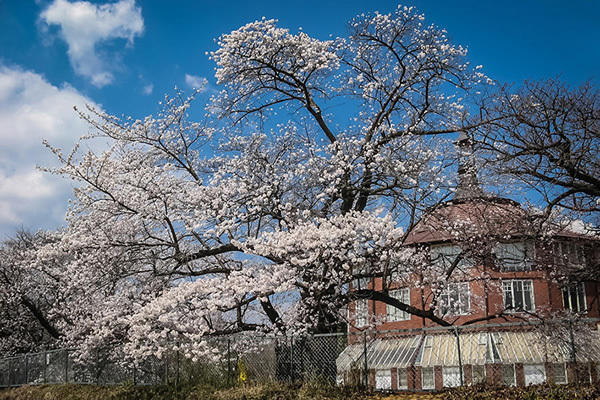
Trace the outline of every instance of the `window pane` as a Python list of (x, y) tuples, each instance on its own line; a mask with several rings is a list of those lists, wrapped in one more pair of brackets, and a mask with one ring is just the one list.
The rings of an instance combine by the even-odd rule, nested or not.
[(579, 312), (583, 312), (587, 311), (587, 303), (586, 301), (584, 284), (583, 282), (577, 286), (578, 302), (578, 310)]
[(367, 325), (368, 319), (368, 304), (366, 299), (360, 299), (355, 301), (355, 323), (357, 327), (363, 327)]
[(473, 365), (472, 368), (472, 379), (475, 384), (483, 382), (485, 379), (485, 369), (484, 365)]
[(424, 367), (422, 370), (422, 388), (425, 389), (434, 389), (435, 387), (434, 374), (434, 368), (432, 367)]
[(503, 285), (504, 305), (507, 310), (512, 308), (513, 306), (512, 281), (506, 281), (502, 283), (504, 284)]
[(397, 389), (407, 389), (408, 387), (408, 376), (406, 368), (399, 368), (397, 371), (398, 383), (397, 387), (399, 388)]
[(502, 371), (503, 369), (503, 383), (506, 385), (510, 386), (514, 386), (515, 384), (515, 374), (514, 365), (512, 364), (503, 364)]
[(524, 367), (524, 371), (525, 385), (532, 385), (541, 384), (545, 382), (545, 368), (543, 364), (533, 364), (527, 365), (527, 364), (522, 367)]
[(389, 370), (377, 370), (375, 376), (375, 388), (379, 390), (391, 390), (392, 386), (391, 385), (391, 371)]
[(442, 373), (443, 375), (443, 387), (455, 387), (460, 386), (460, 371), (459, 367), (443, 367)]
[(518, 310), (522, 310), (523, 308), (523, 289), (522, 282), (520, 281), (513, 281), (513, 291), (514, 297), (513, 304), (515, 309)]
[(560, 384), (566, 384), (567, 382), (566, 367), (564, 363), (553, 364), (554, 374), (554, 379), (555, 383)]
[[(410, 319), (410, 314), (390, 305), (386, 305), (387, 317), (387, 321), (390, 322), (406, 320)], [(390, 297), (394, 298), (405, 304), (410, 305), (409, 288), (402, 288), (404, 289), (393, 290), (389, 292)]]

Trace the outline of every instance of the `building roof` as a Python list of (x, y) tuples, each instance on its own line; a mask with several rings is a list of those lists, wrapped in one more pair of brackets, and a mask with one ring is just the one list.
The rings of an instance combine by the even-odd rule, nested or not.
[(529, 225), (526, 213), (517, 202), (509, 199), (494, 197), (481, 197), (457, 199), (442, 203), (427, 210), (421, 219), (409, 233), (404, 244), (430, 243), (461, 240), (470, 237), (501, 237), (506, 238), (514, 236), (522, 236), (526, 232)]

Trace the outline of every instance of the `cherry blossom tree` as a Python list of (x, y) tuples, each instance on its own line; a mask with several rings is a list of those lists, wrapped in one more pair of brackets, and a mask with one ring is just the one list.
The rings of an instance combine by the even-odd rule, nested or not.
[(52, 241), (54, 235), (41, 232), (33, 233), (20, 229), (14, 236), (0, 244), (0, 322), (0, 353), (8, 354), (31, 351), (50, 346), (62, 335), (58, 325), (58, 319), (52, 312), (54, 307), (60, 307), (62, 300), (59, 280), (51, 272), (53, 267), (36, 263), (36, 250)]
[[(206, 120), (193, 123), (188, 115), (192, 100), (181, 93), (165, 98), (160, 114), (140, 120), (120, 118), (92, 108), (79, 113), (93, 128), (83, 143), (109, 139), (110, 148), (103, 152), (83, 151), (79, 145), (68, 155), (48, 144), (63, 165), (52, 172), (78, 181), (68, 215), (68, 225), (57, 240), (36, 251), (37, 261), (62, 260), (61, 274), (70, 301), (63, 311), (63, 342), (82, 345), (89, 352), (120, 342), (130, 355), (162, 354), (167, 343), (187, 343), (190, 355), (204, 351), (200, 339), (209, 335), (246, 331), (297, 332), (333, 330), (344, 318), (346, 305), (367, 293), (347, 290), (351, 281), (369, 276), (397, 277), (432, 267), (424, 254), (402, 244), (424, 209), (450, 196), (453, 183), (446, 170), (456, 158), (450, 135), (471, 130), (485, 123), (467, 113), (480, 87), (491, 84), (482, 73), (465, 62), (466, 50), (449, 42), (444, 30), (425, 24), (424, 17), (411, 8), (400, 7), (392, 14), (361, 15), (351, 22), (348, 39), (321, 40), (278, 27), (275, 20), (254, 21), (218, 39), (218, 49), (209, 55), (217, 64), (216, 77), (222, 91), (208, 103)], [(444, 325), (451, 324), (433, 311), (407, 305), (388, 295), (386, 286), (368, 296)]]

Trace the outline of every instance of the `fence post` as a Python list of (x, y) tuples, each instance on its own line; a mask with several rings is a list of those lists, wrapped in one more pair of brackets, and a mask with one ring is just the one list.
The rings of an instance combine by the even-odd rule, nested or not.
[(65, 363), (64, 368), (65, 366), (64, 373), (65, 373), (64, 380), (65, 383), (68, 383), (68, 358), (69, 354), (68, 349), (65, 349), (64, 353), (65, 355)]
[(227, 386), (231, 388), (231, 350), (230, 343), (231, 345), (231, 340), (228, 336), (227, 343)]
[(44, 351), (43, 356), (43, 383), (46, 384), (47, 382), (47, 362), (48, 358), (47, 353), (48, 352)]
[(25, 362), (25, 382), (23, 383), (28, 384), (29, 382), (29, 359), (28, 354), (25, 354), (24, 358)]
[(577, 364), (576, 351), (575, 341), (574, 337), (573, 322), (571, 319), (569, 322), (570, 337), (571, 347), (571, 355), (575, 376), (576, 386), (579, 387), (579, 373)]
[(366, 390), (367, 389), (369, 388), (369, 383), (367, 353), (367, 338), (366, 331), (364, 331), (363, 334), (363, 344), (364, 364), (365, 385)]
[(180, 381), (180, 354), (179, 343), (177, 343), (176, 360), (176, 385), (178, 388)]
[(290, 336), (290, 381), (293, 382), (294, 380), (294, 347), (293, 336), (294, 335)]
[(462, 362), (461, 346), (460, 344), (459, 327), (455, 325), (455, 333), (457, 344), (457, 349), (459, 366), (460, 386), (464, 386), (464, 374)]
[(9, 358), (8, 361), (8, 387), (11, 387), (12, 385), (13, 380), (12, 378), (13, 374), (12, 367), (12, 358)]

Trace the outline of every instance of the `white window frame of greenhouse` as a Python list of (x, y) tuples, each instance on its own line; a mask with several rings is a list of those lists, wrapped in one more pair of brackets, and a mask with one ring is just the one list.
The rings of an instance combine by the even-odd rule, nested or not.
[[(391, 322), (402, 321), (410, 320), (411, 316), (410, 314), (393, 306), (386, 304), (387, 322)], [(388, 293), (389, 296), (405, 304), (410, 305), (410, 288), (400, 288), (402, 289), (390, 290)]]
[(576, 286), (563, 288), (562, 290), (563, 298), (563, 304), (564, 308), (572, 311), (576, 313), (587, 313), (587, 301), (586, 297), (585, 286), (583, 282), (579, 282)]
[(534, 247), (532, 242), (511, 242), (509, 243), (497, 243), (494, 252), (496, 259), (502, 271), (506, 272), (517, 271), (531, 271), (534, 258)]
[(368, 322), (368, 299), (356, 299), (355, 302), (355, 327), (359, 328), (367, 326)]
[(397, 388), (401, 390), (407, 390), (408, 388), (408, 372), (406, 368), (398, 368), (396, 373), (397, 379)]
[(554, 383), (559, 384), (567, 384), (568, 382), (566, 363), (554, 363), (553, 366)]
[[(422, 377), (422, 389), (426, 390), (430, 390), (435, 389), (435, 372), (434, 367), (422, 367), (421, 373)], [(427, 379), (426, 381), (426, 377), (427, 375)]]
[[(502, 381), (504, 385), (509, 386), (516, 386), (516, 380), (515, 365), (513, 364), (502, 364)], [(507, 372), (511, 373), (510, 379), (507, 379), (508, 375)]]
[(475, 364), (477, 365), (472, 365), (471, 371), (472, 375), (472, 380), (473, 384), (475, 384), (480, 383), (485, 381), (486, 374), (485, 369), (485, 365), (481, 365)]
[[(513, 280), (506, 280), (502, 281), (503, 302), (506, 312), (535, 311), (535, 305), (534, 286), (532, 280), (526, 280), (517, 279)], [(515, 286), (521, 285), (520, 295), (521, 297), (522, 308), (516, 308), (515, 293), (519, 293), (519, 290), (515, 290)], [(526, 307), (527, 302), (525, 296), (529, 297), (530, 308)], [(507, 304), (509, 299), (507, 294), (510, 294), (510, 304)], [(529, 288), (528, 289), (524, 288), (526, 284)]]
[(541, 384), (546, 381), (546, 375), (545, 368), (544, 364), (524, 364), (523, 367), (524, 376), (524, 380), (525, 386)]
[(392, 379), (391, 370), (386, 369), (384, 370), (375, 370), (375, 390), (392, 390)]
[(443, 366), (442, 371), (443, 387), (457, 387), (461, 385), (460, 368), (457, 366)]
[(471, 296), (469, 282), (460, 282), (458, 283), (449, 283), (447, 287), (440, 293), (440, 304), (441, 302), (440, 311), (441, 315), (450, 315), (454, 316), (470, 314), (471, 310), (470, 298)]
[[(457, 245), (447, 244), (443, 244), (439, 245), (432, 245), (430, 248), (430, 259), (432, 264), (436, 266), (449, 267), (453, 264), (455, 260), (458, 256), (463, 251), (461, 247)], [(472, 258), (464, 257), (458, 264), (458, 268), (468, 268), (474, 265)]]

